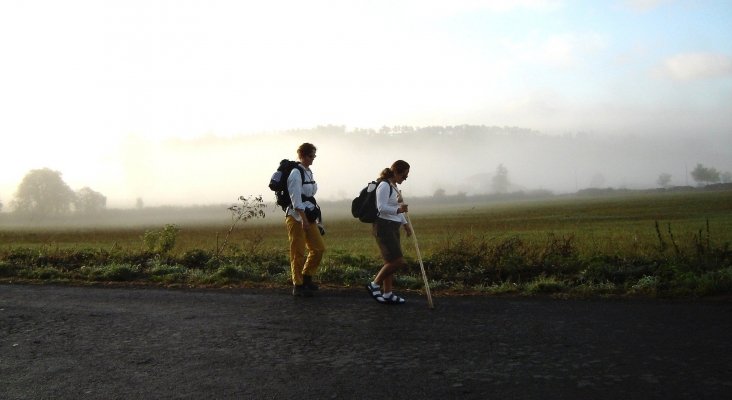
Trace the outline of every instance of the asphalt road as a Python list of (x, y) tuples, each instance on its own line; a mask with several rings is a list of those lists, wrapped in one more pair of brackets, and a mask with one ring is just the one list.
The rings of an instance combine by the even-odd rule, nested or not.
[(732, 395), (732, 303), (727, 301), (567, 300), (484, 297), (435, 297), (436, 309), (429, 310), (423, 296), (406, 293), (408, 304), (401, 306), (379, 305), (363, 289), (322, 291), (316, 298), (294, 298), (283, 290), (246, 289), (202, 290), (44, 286), (1, 284), (0, 289), (0, 399), (226, 399), (572, 399), (730, 399)]

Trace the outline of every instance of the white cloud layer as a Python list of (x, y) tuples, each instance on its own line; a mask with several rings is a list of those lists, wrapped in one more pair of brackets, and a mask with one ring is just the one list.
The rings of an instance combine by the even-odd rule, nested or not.
[(647, 12), (664, 4), (670, 2), (670, 0), (624, 0), (623, 4), (633, 10), (639, 12)]
[(725, 77), (732, 77), (732, 56), (724, 54), (704, 53), (686, 53), (672, 56), (664, 61), (661, 70), (672, 79), (684, 81)]

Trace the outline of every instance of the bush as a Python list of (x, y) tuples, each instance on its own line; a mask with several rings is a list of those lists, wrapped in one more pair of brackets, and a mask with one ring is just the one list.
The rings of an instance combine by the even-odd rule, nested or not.
[(373, 258), (362, 255), (354, 255), (341, 250), (337, 250), (330, 254), (329, 253), (328, 259), (329, 263), (341, 266), (349, 266), (358, 267), (364, 269), (372, 269), (382, 264), (381, 260), (377, 260)]
[(22, 276), (29, 279), (48, 280), (55, 280), (60, 278), (64, 275), (57, 268), (53, 267), (38, 267), (40, 268), (25, 269), (22, 274)]
[(611, 282), (617, 285), (635, 282), (646, 276), (655, 276), (659, 271), (659, 266), (655, 261), (638, 259), (624, 259), (613, 256), (599, 256), (591, 259), (580, 273), (580, 277), (582, 282), (597, 283)]
[(147, 274), (150, 280), (154, 282), (173, 283), (181, 283), (186, 281), (186, 277), (187, 271), (185, 267), (178, 265), (171, 265), (163, 263), (160, 259), (155, 259), (147, 269)]
[(375, 271), (365, 269), (360, 267), (348, 265), (342, 266), (327, 265), (322, 267), (318, 273), (318, 279), (322, 282), (342, 283), (346, 285), (363, 284), (369, 281), (374, 275)]
[(530, 280), (536, 273), (531, 271), (529, 267), (532, 263), (528, 262), (526, 256), (529, 252), (523, 241), (518, 237), (514, 236), (506, 239), (499, 243), (490, 251), (489, 262), (496, 270), (496, 276), (495, 281), (502, 281), (507, 280), (519, 282)]
[[(409, 289), (414, 290), (419, 290), (424, 288), (424, 284), (423, 280), (421, 276), (409, 275), (397, 275), (395, 285)], [(431, 285), (431, 289), (435, 289), (433, 285)]]
[(552, 277), (541, 276), (525, 285), (526, 292), (531, 294), (550, 293), (556, 293), (565, 291), (567, 287), (566, 283), (557, 279), (558, 278)]
[(487, 285), (479, 285), (474, 287), (476, 291), (492, 294), (505, 294), (516, 293), (520, 291), (521, 287), (515, 283), (508, 281), (503, 282)]
[(424, 261), (430, 272), (430, 277), (437, 279), (449, 281), (466, 286), (487, 286), (505, 281), (527, 281), (547, 271), (558, 270), (563, 266), (562, 262), (568, 254), (574, 257), (572, 239), (563, 239), (551, 238), (545, 248), (541, 251), (526, 244), (521, 238), (514, 236), (506, 238), (494, 244), (489, 243), (485, 238), (468, 235), (449, 241), (435, 251), (435, 255)]
[(41, 254), (38, 250), (33, 249), (24, 247), (18, 247), (16, 248), (12, 248), (5, 257), (6, 262), (14, 266), (21, 267), (29, 267), (37, 265), (37, 261)]
[[(469, 235), (459, 237), (455, 240), (449, 240), (435, 250), (432, 256), (423, 260), (426, 269), (430, 270), (430, 277), (434, 279), (456, 281), (466, 285), (474, 285), (491, 279), (487, 274), (492, 269), (488, 267), (489, 246), (484, 238)], [(412, 266), (411, 270), (416, 270)]]
[(732, 266), (727, 268), (715, 271), (705, 272), (699, 275), (689, 272), (679, 273), (674, 282), (676, 284), (672, 289), (672, 295), (690, 295), (705, 296), (728, 293), (732, 292)]
[[(545, 241), (533, 241), (517, 236), (491, 238), (470, 234), (454, 237), (437, 245), (423, 261), (433, 289), (475, 290), (487, 293), (564, 293), (568, 296), (616, 295), (625, 294), (648, 296), (707, 296), (732, 293), (732, 253), (729, 242), (721, 244), (712, 240), (709, 227), (693, 234), (688, 242), (680, 242), (669, 233), (670, 247), (656, 224), (659, 246), (631, 250), (620, 248), (613, 254), (582, 255), (577, 249), (574, 236), (547, 235)], [(199, 249), (192, 249), (177, 257), (169, 253), (174, 246), (178, 228), (174, 225), (167, 225), (162, 230), (147, 231), (143, 237), (147, 250), (120, 250), (115, 246), (109, 251), (94, 248), (66, 249), (46, 244), (35, 247), (7, 247), (0, 250), (0, 278), (17, 277), (40, 280), (142, 281), (220, 285), (242, 282), (268, 282), (289, 286), (291, 277), (287, 251), (279, 247), (266, 249), (260, 236), (243, 250), (229, 251), (226, 256)], [(324, 260), (316, 280), (337, 285), (359, 285), (373, 277), (382, 262), (372, 257), (350, 253), (342, 249), (330, 251)], [(407, 259), (407, 267), (396, 275), (401, 287), (417, 290), (424, 289), (417, 260)]]
[(537, 263), (540, 270), (545, 274), (574, 275), (582, 269), (575, 245), (575, 240), (573, 235), (558, 237), (553, 234), (549, 234), (546, 242), (539, 253)]
[(141, 277), (140, 269), (141, 271), (140, 265), (122, 264), (114, 263), (107, 266), (92, 268), (89, 275), (92, 280), (99, 281), (133, 281)]
[(162, 230), (148, 230), (143, 234), (142, 239), (145, 247), (148, 251), (161, 254), (165, 254), (172, 250), (176, 241), (177, 235), (180, 230), (178, 226), (173, 224), (166, 224)]
[(706, 272), (700, 277), (696, 293), (701, 296), (721, 294), (727, 294), (732, 292), (732, 266), (721, 270)]
[(188, 268), (193, 269), (207, 269), (209, 262), (214, 255), (210, 252), (199, 249), (194, 249), (185, 252), (181, 259), (181, 263)]
[(261, 265), (250, 264), (248, 265), (239, 266), (240, 275), (240, 279), (244, 281), (253, 282), (261, 282), (265, 281), (269, 279), (270, 275), (266, 267)]
[(231, 283), (240, 281), (242, 278), (242, 274), (240, 270), (236, 266), (229, 264), (219, 267), (215, 274), (216, 278), (224, 283)]
[(11, 277), (15, 276), (17, 272), (17, 268), (9, 263), (4, 261), (0, 261), (0, 277)]
[(620, 293), (620, 289), (616, 285), (611, 282), (603, 282), (601, 283), (581, 283), (569, 289), (569, 292), (576, 296), (583, 297), (590, 297), (600, 295), (612, 295)]
[(659, 281), (658, 277), (654, 276), (644, 276), (635, 283), (630, 289), (630, 293), (635, 294), (640, 294), (652, 296), (656, 296), (658, 292), (659, 285)]
[(108, 253), (102, 250), (98, 250), (90, 248), (84, 248), (80, 249), (69, 249), (61, 251), (57, 256), (54, 264), (67, 270), (70, 270), (78, 268), (84, 265), (95, 264), (103, 264), (108, 258)]

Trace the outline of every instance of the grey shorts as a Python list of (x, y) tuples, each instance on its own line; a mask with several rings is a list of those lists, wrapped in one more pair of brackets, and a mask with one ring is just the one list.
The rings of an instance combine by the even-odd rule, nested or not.
[(380, 218), (377, 218), (376, 222), (373, 225), (373, 234), (375, 237), (383, 259), (387, 262), (392, 261), (403, 256), (401, 248), (400, 237), (400, 231), (401, 223)]

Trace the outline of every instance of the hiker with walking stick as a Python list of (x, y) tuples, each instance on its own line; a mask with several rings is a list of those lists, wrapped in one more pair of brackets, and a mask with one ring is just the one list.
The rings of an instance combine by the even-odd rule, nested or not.
[(408, 177), (410, 166), (406, 161), (398, 160), (389, 168), (384, 169), (377, 180), (376, 195), (376, 207), (378, 211), (378, 216), (373, 224), (372, 232), (375, 237), (383, 259), (384, 263), (372, 282), (366, 285), (368, 291), (376, 301), (383, 304), (398, 305), (405, 303), (405, 299), (392, 292), (394, 273), (406, 265), (401, 248), (400, 237), (400, 228), (404, 226), (407, 236), (412, 236), (412, 229), (405, 216), (408, 210), (408, 205), (403, 203), (400, 193), (396, 185), (404, 182)]

